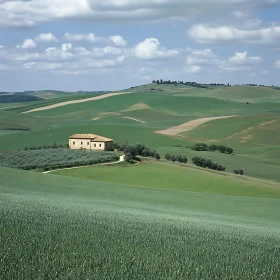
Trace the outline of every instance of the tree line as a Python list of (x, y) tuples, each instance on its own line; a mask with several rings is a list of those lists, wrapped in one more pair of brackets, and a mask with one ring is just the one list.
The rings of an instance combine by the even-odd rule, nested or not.
[(188, 160), (186, 156), (184, 155), (170, 155), (168, 152), (165, 156), (165, 158), (166, 160), (174, 162), (187, 163)]
[(221, 171), (225, 171), (225, 167), (219, 164), (214, 162), (210, 159), (208, 159), (200, 157), (194, 157), (193, 159), (192, 157), (192, 162), (197, 166), (204, 168), (208, 168), (214, 170)]
[(203, 88), (209, 88), (209, 86), (231, 86), (228, 82), (228, 84), (215, 83), (205, 84), (194, 82), (175, 81), (167, 80), (165, 81), (161, 79), (159, 80), (153, 80), (152, 83), (161, 84), (172, 84), (176, 86), (177, 85), (185, 85), (194, 87)]
[(225, 145), (215, 145), (215, 144), (208, 146), (207, 144), (203, 143), (196, 143), (192, 148), (193, 150), (198, 151), (211, 151), (213, 152), (218, 150), (219, 151), (222, 153), (228, 154), (232, 154), (234, 150), (232, 148), (224, 146)]
[(147, 147), (143, 144), (138, 143), (134, 145), (126, 141), (127, 142), (118, 143), (114, 143), (114, 149), (118, 150), (119, 151), (124, 152), (125, 156), (125, 161), (128, 162), (133, 163), (136, 159), (137, 161), (137, 156), (147, 157), (151, 157), (157, 159), (155, 160), (160, 160), (161, 158), (159, 154), (155, 149), (151, 149)]

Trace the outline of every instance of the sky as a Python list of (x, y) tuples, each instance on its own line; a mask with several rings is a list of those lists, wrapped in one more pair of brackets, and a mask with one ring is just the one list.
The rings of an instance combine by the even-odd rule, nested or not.
[(192, 81), (204, 83), (215, 83), (280, 85), (280, 0), (70, 0), (0, 0), (0, 91), (18, 91), (52, 89), (70, 91), (85, 90), (89, 91), (108, 90), (117, 90), (149, 83), (156, 79), (183, 81)]

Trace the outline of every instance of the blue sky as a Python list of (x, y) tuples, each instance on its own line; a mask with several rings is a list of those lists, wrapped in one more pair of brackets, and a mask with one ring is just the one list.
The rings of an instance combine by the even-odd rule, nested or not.
[(280, 63), (280, 4), (278, 0), (137, 0), (73, 0), (69, 1), (57, 0), (17, 0), (0, 0), (0, 91), (12, 91), (52, 89), (75, 91), (80, 90), (116, 90), (150, 82), (154, 79), (165, 79), (204, 82), (202, 83), (218, 82), (235, 84), (252, 83), (271, 85), (279, 85)]

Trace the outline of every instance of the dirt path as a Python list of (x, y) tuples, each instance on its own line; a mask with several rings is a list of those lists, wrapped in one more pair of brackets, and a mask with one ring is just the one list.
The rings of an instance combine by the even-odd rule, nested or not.
[(133, 120), (137, 122), (144, 123), (145, 123), (145, 122), (138, 119), (133, 118), (129, 117), (124, 117), (122, 118)]
[(88, 167), (93, 166), (108, 165), (118, 164), (119, 163), (124, 162), (124, 157), (125, 157), (123, 154), (121, 157), (120, 155), (120, 160), (116, 162), (111, 162), (99, 164), (91, 165), (81, 166), (66, 168), (52, 170), (43, 172), (43, 174), (46, 174), (58, 171), (65, 170), (75, 169)]
[(115, 92), (117, 93), (112, 93), (104, 94), (99, 96), (83, 99), (74, 100), (68, 101), (63, 102), (46, 106), (38, 108), (33, 109), (22, 113), (28, 113), (40, 111), (48, 110), (63, 106), (73, 104), (81, 103), (86, 102), (103, 99), (115, 96), (127, 94), (132, 93), (130, 92)]
[(164, 130), (156, 131), (156, 133), (172, 136), (178, 135), (180, 133), (192, 130), (205, 123), (213, 120), (229, 118), (233, 117), (235, 116), (223, 116), (219, 117), (214, 117), (204, 118), (193, 120), (190, 121), (185, 123), (178, 126), (172, 127)]

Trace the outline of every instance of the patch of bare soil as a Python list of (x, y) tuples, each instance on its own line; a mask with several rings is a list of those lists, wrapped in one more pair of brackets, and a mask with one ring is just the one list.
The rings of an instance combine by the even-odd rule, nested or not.
[(139, 103), (135, 104), (131, 106), (126, 109), (121, 111), (122, 112), (126, 112), (138, 110), (147, 109), (151, 109), (151, 107), (144, 103)]
[(124, 117), (122, 118), (133, 120), (141, 123), (145, 123), (145, 122), (138, 119), (133, 118), (129, 117)]
[(190, 121), (185, 123), (178, 126), (172, 127), (164, 130), (156, 131), (156, 133), (172, 136), (178, 135), (180, 133), (192, 130), (205, 123), (213, 120), (229, 118), (233, 117), (235, 116), (222, 116), (220, 117), (215, 117), (203, 118)]
[(277, 121), (275, 120), (274, 120), (260, 124), (260, 126), (264, 126), (268, 125), (273, 124)]
[(48, 110), (63, 106), (73, 104), (81, 103), (98, 100), (107, 98), (119, 95), (122, 95), (132, 93), (130, 92), (115, 92), (117, 93), (112, 93), (104, 94), (99, 96), (83, 99), (74, 100), (68, 101), (63, 102), (46, 106), (38, 108), (36, 108), (22, 113), (29, 113), (33, 112), (40, 111)]

